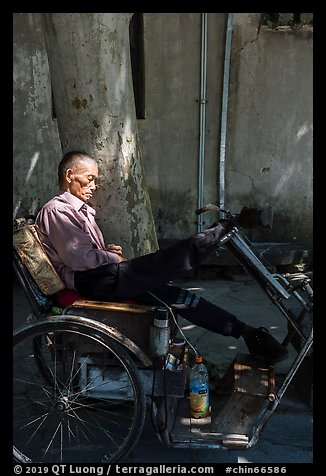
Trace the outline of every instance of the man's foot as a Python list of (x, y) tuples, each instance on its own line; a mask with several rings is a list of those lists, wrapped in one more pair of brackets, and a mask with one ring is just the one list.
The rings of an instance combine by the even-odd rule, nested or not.
[(212, 225), (208, 228), (198, 233), (192, 237), (193, 242), (195, 242), (197, 246), (202, 248), (202, 249), (206, 248), (210, 248), (218, 244), (219, 240), (231, 230), (233, 226), (229, 220), (220, 220), (216, 225), (216, 223)]
[(248, 336), (247, 334), (244, 338), (250, 353), (257, 356), (262, 357), (267, 361), (271, 363), (279, 362), (287, 358), (288, 354), (288, 349), (282, 345), (270, 334), (266, 328), (262, 327), (252, 330)]

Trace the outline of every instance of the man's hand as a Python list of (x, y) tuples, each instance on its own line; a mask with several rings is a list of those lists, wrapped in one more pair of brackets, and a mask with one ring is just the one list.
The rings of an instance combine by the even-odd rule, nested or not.
[(110, 252), (117, 254), (120, 258), (119, 262), (126, 261), (128, 260), (122, 256), (122, 247), (118, 245), (112, 244), (110, 244), (106, 246), (106, 249)]
[(122, 247), (118, 245), (112, 244), (108, 244), (106, 247), (107, 250), (111, 252), (120, 255), (118, 256), (122, 256)]

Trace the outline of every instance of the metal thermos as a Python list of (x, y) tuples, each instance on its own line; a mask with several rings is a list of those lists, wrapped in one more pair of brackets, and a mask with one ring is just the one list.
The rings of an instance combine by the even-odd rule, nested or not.
[(154, 312), (154, 318), (153, 322), (150, 327), (149, 346), (149, 351), (152, 356), (158, 358), (163, 357), (167, 354), (169, 349), (170, 331), (169, 319), (168, 310), (163, 308), (156, 308)]

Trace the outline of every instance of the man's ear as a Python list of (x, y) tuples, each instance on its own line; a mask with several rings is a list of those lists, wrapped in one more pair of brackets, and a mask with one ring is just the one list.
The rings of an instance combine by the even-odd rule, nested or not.
[(66, 170), (65, 177), (66, 181), (69, 183), (73, 182), (72, 181), (72, 177), (74, 174), (73, 170), (69, 168)]

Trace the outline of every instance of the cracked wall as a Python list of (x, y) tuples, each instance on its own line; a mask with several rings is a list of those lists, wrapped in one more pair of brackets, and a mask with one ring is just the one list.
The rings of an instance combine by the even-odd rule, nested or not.
[[(261, 24), (262, 13), (236, 13), (234, 17), (234, 26), (231, 57), (226, 157), (226, 207), (236, 213), (244, 206), (274, 206), (274, 230), (253, 233), (251, 238), (266, 241), (291, 241), (311, 242), (312, 238), (312, 28), (309, 24), (297, 30), (287, 27), (273, 29)], [(196, 231), (196, 218), (193, 211), (197, 208), (198, 189), (199, 112), (200, 78), (200, 13), (145, 13), (144, 17), (145, 41), (146, 118), (138, 122), (146, 175), (151, 177), (149, 189), (159, 239), (181, 238)], [(224, 53), (227, 13), (208, 13), (208, 20), (205, 155), (204, 202), (218, 202), (219, 178), (220, 131)], [(209, 226), (215, 219), (214, 215), (204, 214), (204, 226)]]
[(234, 31), (231, 64), (226, 183), (226, 202), (236, 209), (245, 202), (245, 206), (272, 206), (274, 211), (274, 223), (272, 232), (268, 231), (262, 232), (256, 231), (251, 233), (251, 239), (271, 241), (294, 241), (310, 243), (312, 239), (312, 208), (313, 204), (312, 161), (312, 143), (313, 129), (312, 106), (312, 29), (308, 26), (295, 31), (289, 27), (274, 29), (260, 24), (260, 14), (236, 14), (234, 20)]

